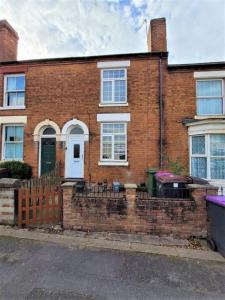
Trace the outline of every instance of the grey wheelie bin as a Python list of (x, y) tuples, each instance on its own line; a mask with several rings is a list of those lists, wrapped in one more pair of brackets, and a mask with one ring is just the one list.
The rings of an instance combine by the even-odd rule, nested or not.
[(217, 196), (209, 195), (206, 197), (207, 203), (207, 208), (208, 216), (210, 223), (209, 233), (208, 238), (208, 243), (211, 248), (211, 249), (220, 251), (218, 252), (225, 257), (225, 196)]

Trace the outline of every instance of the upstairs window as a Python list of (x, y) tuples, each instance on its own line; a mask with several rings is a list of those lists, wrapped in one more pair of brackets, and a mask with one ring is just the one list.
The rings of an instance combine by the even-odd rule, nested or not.
[(24, 130), (23, 126), (16, 125), (10, 126), (6, 125), (8, 126), (4, 126), (4, 130), (3, 149), (3, 159), (6, 160), (23, 160), (23, 144), (24, 134)]
[(220, 80), (199, 80), (198, 79), (196, 88), (197, 100), (197, 115), (220, 115), (225, 113), (224, 108), (224, 101), (223, 84), (223, 80), (219, 79)]
[(101, 72), (101, 102), (105, 104), (117, 103), (119, 104), (128, 102), (127, 101), (127, 70), (125, 69), (103, 69)]
[(25, 75), (23, 74), (14, 74), (12, 75), (6, 75), (5, 78), (5, 83), (4, 102), (4, 107), (12, 108), (16, 107), (14, 108), (24, 107), (25, 101)]

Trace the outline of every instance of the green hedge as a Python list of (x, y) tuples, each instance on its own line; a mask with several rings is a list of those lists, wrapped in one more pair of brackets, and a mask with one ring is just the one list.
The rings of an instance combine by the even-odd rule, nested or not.
[(29, 165), (23, 162), (19, 161), (7, 161), (0, 163), (0, 168), (5, 168), (9, 170), (9, 177), (13, 178), (24, 179), (30, 179), (32, 176), (32, 167)]

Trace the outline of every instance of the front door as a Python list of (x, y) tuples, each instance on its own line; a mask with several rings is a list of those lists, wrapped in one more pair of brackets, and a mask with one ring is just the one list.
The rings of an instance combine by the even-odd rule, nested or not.
[(53, 169), (54, 169), (56, 160), (56, 139), (54, 138), (42, 138), (41, 141), (41, 175), (47, 173)]
[(67, 164), (67, 177), (70, 178), (83, 178), (84, 176), (84, 141), (82, 137), (80, 138), (76, 138), (70, 137), (68, 144), (66, 164)]

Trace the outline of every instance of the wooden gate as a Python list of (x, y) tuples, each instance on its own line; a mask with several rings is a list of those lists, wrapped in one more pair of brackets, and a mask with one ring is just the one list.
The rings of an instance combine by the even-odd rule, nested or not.
[(39, 178), (30, 180), (23, 183), (21, 187), (18, 191), (18, 226), (30, 226), (34, 227), (46, 225), (51, 225), (60, 224), (62, 221), (62, 198), (61, 181), (55, 170), (46, 175)]

